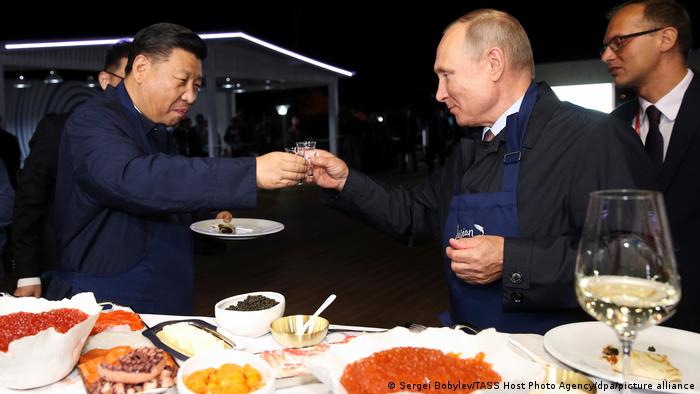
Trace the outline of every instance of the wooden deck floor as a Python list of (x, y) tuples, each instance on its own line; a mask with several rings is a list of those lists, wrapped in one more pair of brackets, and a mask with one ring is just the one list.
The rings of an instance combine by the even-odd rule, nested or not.
[[(282, 232), (257, 239), (240, 241), (219, 241), (199, 240), (196, 271), (197, 295), (195, 301), (195, 314), (212, 315), (214, 304), (221, 299), (237, 294), (263, 290), (278, 291), (286, 296), (286, 314), (311, 313), (333, 292), (339, 297), (323, 315), (333, 323), (386, 327), (390, 327), (410, 321), (431, 325), (439, 325), (438, 314), (448, 308), (447, 291), (441, 265), (440, 248), (437, 241), (410, 247), (354, 219), (319, 203), (319, 188), (306, 185), (285, 190), (260, 192), (257, 209), (236, 211), (233, 216), (261, 218), (282, 222), (287, 227)], [(394, 174), (387, 177), (393, 181), (404, 182), (415, 181), (416, 177)]]

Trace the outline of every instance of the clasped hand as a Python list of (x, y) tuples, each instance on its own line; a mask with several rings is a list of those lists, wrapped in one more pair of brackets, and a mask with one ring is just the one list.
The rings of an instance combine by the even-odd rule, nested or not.
[(499, 236), (483, 235), (470, 238), (450, 239), (449, 244), (446, 248), (446, 255), (451, 261), (451, 268), (458, 278), (470, 284), (489, 284), (501, 278), (503, 270), (504, 242), (504, 238)]

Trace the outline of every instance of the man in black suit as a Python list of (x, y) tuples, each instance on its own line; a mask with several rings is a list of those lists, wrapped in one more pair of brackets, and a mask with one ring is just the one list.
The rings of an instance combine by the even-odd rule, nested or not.
[(625, 3), (612, 11), (600, 58), (606, 63), (616, 85), (633, 89), (639, 94), (637, 98), (621, 105), (613, 113), (633, 126), (644, 143), (648, 154), (655, 163), (660, 174), (659, 184), (664, 195), (682, 283), (682, 297), (678, 311), (668, 322), (669, 326), (700, 332), (700, 287), (696, 282), (700, 277), (700, 243), (696, 240), (700, 222), (700, 142), (700, 80), (694, 78), (694, 72), (687, 67), (686, 61), (692, 42), (692, 31), (690, 19), (686, 10), (674, 0), (639, 0)]
[[(39, 123), (30, 143), (30, 153), (20, 174), (16, 197), (12, 227), (15, 262), (15, 274), (19, 278), (15, 296), (41, 296), (41, 273), (51, 269), (58, 260), (56, 238), (53, 222), (54, 193), (61, 133), (70, 113), (46, 115)], [(108, 49), (103, 71), (99, 73), (98, 80), (103, 91), (109, 86), (116, 87), (124, 77), (124, 71), (128, 58), (130, 42), (119, 42)]]

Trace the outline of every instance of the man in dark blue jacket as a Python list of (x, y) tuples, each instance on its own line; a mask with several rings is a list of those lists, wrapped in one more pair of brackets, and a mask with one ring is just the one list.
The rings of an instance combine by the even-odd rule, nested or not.
[(90, 100), (73, 113), (66, 124), (60, 147), (56, 194), (56, 218), (60, 257), (60, 266), (47, 291), (47, 298), (59, 298), (85, 291), (93, 291), (98, 300), (109, 300), (130, 306), (138, 312), (155, 312), (169, 314), (188, 314), (192, 312), (193, 268), (192, 238), (188, 227), (193, 212), (252, 206), (256, 203), (256, 187), (271, 189), (294, 185), (304, 176), (307, 167), (303, 157), (277, 152), (255, 158), (221, 159), (187, 158), (166, 155), (166, 127), (175, 125), (183, 119), (195, 100), (202, 80), (202, 61), (206, 55), (206, 46), (199, 36), (180, 26), (162, 23), (144, 28), (134, 37), (124, 80), (116, 89), (110, 89)]

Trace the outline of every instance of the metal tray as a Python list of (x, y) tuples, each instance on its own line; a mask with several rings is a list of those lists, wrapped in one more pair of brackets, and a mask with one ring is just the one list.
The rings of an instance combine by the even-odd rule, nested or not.
[(232, 349), (239, 349), (240, 347), (235, 342), (221, 334), (216, 330), (216, 326), (202, 320), (196, 319), (186, 319), (184, 320), (175, 320), (162, 322), (154, 326), (143, 331), (143, 335), (149, 339), (154, 345), (164, 350), (176, 358), (182, 361), (188, 360), (189, 356), (181, 353), (172, 347), (160, 340), (157, 335), (166, 326), (182, 322), (187, 323), (210, 334), (226, 343)]

